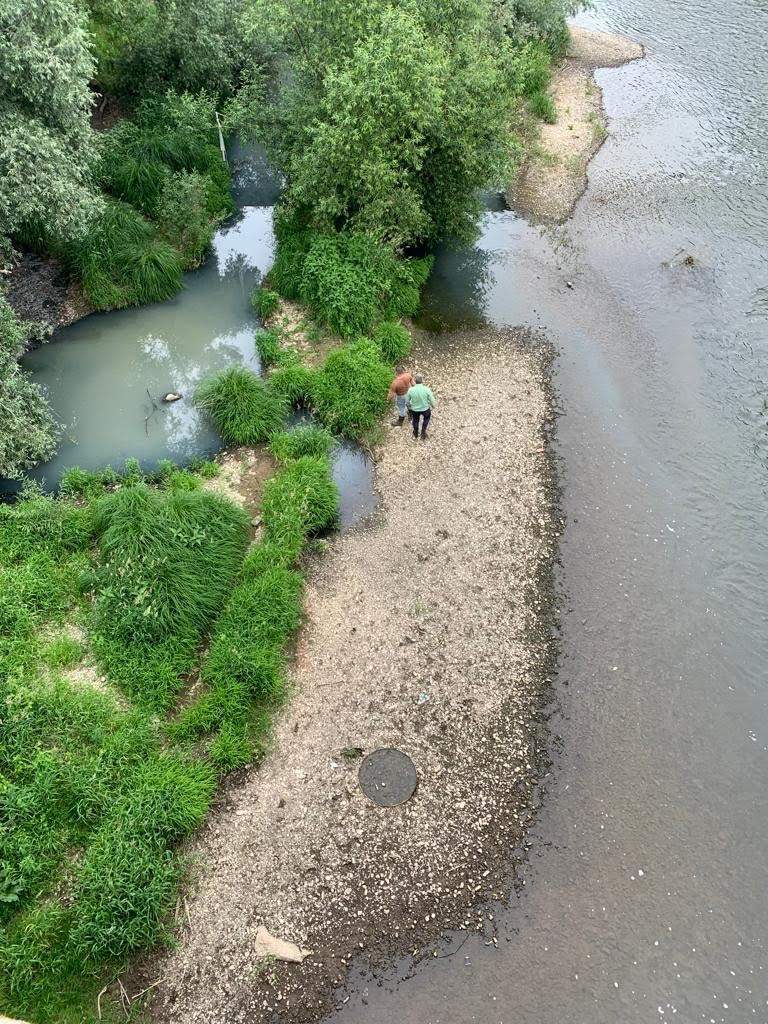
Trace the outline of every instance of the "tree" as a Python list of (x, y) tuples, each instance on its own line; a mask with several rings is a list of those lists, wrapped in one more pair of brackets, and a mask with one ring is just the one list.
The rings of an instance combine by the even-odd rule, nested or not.
[(507, 128), (510, 108), (508, 42), (497, 21), (492, 0), (402, 0), (388, 5), (378, 0), (272, 0), (260, 13), (290, 58), (277, 99), (261, 118), (272, 156), (287, 178), (285, 204), (304, 215), (312, 227), (324, 231), (351, 228), (395, 244), (434, 243), (444, 237), (469, 235), (477, 221), (479, 188), (504, 183), (514, 143)]
[(2, 426), (0, 433), (0, 477), (18, 478), (24, 470), (38, 462), (50, 458), (55, 451), (55, 422), (42, 390), (20, 368), (18, 359), (23, 351), (31, 325), (19, 322), (4, 295), (0, 290), (0, 422)]
[(93, 73), (93, 63), (82, 12), (73, 0), (0, 0), (0, 246), (8, 247), (10, 239), (26, 226), (44, 220), (46, 231), (67, 239), (81, 235), (100, 206), (91, 188), (90, 174), (95, 154), (89, 122), (91, 99), (88, 85)]

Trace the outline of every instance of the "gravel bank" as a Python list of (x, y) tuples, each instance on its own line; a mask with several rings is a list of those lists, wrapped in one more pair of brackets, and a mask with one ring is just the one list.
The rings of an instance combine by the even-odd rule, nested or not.
[(537, 145), (516, 179), (507, 189), (507, 201), (511, 207), (533, 222), (562, 223), (568, 218), (587, 185), (587, 165), (605, 140), (607, 122), (603, 108), (601, 91), (594, 81), (594, 69), (601, 67), (615, 67), (643, 57), (644, 51), (641, 45), (619, 35), (573, 26), (566, 55), (556, 68), (550, 89), (557, 111), (556, 123), (542, 125)]
[[(514, 859), (521, 856), (543, 758), (535, 739), (552, 656), (551, 572), (560, 529), (547, 438), (552, 427), (548, 349), (519, 331), (487, 329), (439, 337), (440, 349), (420, 338), (416, 359), (439, 401), (430, 441), (414, 443), (408, 429), (391, 428), (376, 465), (382, 508), (365, 528), (339, 536), (309, 570), (306, 624), (296, 650), (294, 692), (278, 722), (272, 756), (227, 788), (189, 853), (202, 865), (195, 890), (187, 895), (179, 948), (151, 967), (152, 979), (166, 979), (156, 990), (151, 1016), (163, 1024), (229, 1024), (266, 1021), (317, 1021), (342, 998), (337, 991), (356, 957), (375, 967), (402, 953), (431, 949), (447, 927), (494, 929), (483, 904), (508, 895), (514, 880)], [(356, 747), (363, 752), (394, 745), (412, 756), (420, 779), (413, 799), (396, 808), (378, 808), (358, 790)], [(258, 926), (314, 952), (301, 965), (258, 959), (255, 946)]]

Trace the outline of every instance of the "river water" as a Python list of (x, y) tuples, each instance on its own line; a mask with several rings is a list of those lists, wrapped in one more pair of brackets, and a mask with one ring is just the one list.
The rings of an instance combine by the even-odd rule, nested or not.
[(361, 983), (335, 1018), (341, 1024), (465, 1024), (640, 1024), (674, 1022), (768, 1022), (768, 515), (768, 116), (768, 6), (764, 0), (736, 0), (717, 6), (686, 0), (601, 0), (598, 13), (582, 22), (623, 32), (647, 45), (646, 60), (598, 74), (610, 120), (610, 137), (589, 169), (589, 188), (568, 225), (552, 231), (530, 227), (510, 212), (490, 212), (474, 250), (439, 254), (426, 305), (433, 318), (542, 326), (558, 348), (559, 450), (568, 525), (562, 548), (562, 653), (554, 728), (562, 740), (535, 832), (524, 892), (499, 922), (498, 950), (471, 936), (456, 955), (430, 962), (407, 980)]

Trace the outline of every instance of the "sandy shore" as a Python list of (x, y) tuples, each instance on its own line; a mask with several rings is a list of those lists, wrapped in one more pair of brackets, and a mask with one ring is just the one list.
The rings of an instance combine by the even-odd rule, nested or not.
[(644, 57), (642, 45), (619, 35), (573, 26), (570, 30), (571, 38), (566, 55), (556, 68), (550, 89), (557, 109), (557, 122), (542, 125), (538, 142), (517, 178), (509, 185), (506, 195), (509, 206), (533, 222), (562, 223), (568, 218), (587, 185), (587, 165), (605, 140), (607, 122), (603, 108), (601, 91), (594, 81), (594, 69), (602, 67), (615, 67)]
[[(177, 950), (150, 970), (166, 981), (156, 989), (152, 1018), (164, 1024), (229, 1024), (271, 1020), (276, 1009), (284, 1021), (316, 1021), (335, 1006), (350, 965), (358, 958), (375, 967), (405, 953), (431, 948), (445, 928), (494, 929), (483, 904), (510, 894), (542, 762), (534, 736), (552, 657), (551, 572), (559, 531), (547, 438), (552, 426), (548, 351), (520, 332), (488, 329), (441, 338), (439, 351), (420, 340), (416, 357), (439, 398), (430, 441), (414, 443), (408, 429), (392, 428), (376, 467), (382, 507), (368, 526), (335, 538), (328, 553), (310, 568), (306, 605), (307, 621), (298, 645), (292, 696), (279, 720), (272, 756), (227, 788), (189, 852), (201, 867), (198, 883), (185, 899), (189, 917)], [(358, 789), (358, 752), (395, 745), (410, 755), (420, 776), (416, 795), (399, 807), (380, 809)], [(256, 955), (258, 927), (313, 951), (302, 964), (271, 962)]]

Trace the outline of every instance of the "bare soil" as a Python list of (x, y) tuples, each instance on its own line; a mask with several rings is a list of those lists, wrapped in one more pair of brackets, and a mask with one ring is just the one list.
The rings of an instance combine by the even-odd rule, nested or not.
[[(305, 625), (297, 646), (291, 697), (276, 724), (273, 752), (260, 767), (246, 770), (223, 790), (214, 811), (187, 850), (201, 870), (186, 900), (178, 948), (147, 968), (147, 982), (164, 979), (153, 991), (152, 1018), (164, 1024), (229, 1024), (266, 1021), (317, 1021), (335, 1007), (350, 966), (361, 959), (374, 969), (405, 953), (427, 952), (448, 927), (493, 932), (487, 901), (508, 897), (513, 883), (510, 865), (523, 856), (534, 791), (543, 771), (538, 720), (546, 695), (553, 654), (552, 570), (560, 529), (548, 442), (553, 420), (549, 388), (549, 350), (522, 331), (485, 329), (418, 341), (415, 358), (438, 397), (429, 440), (413, 441), (409, 428), (391, 428), (376, 465), (382, 508), (368, 527), (335, 537), (327, 554), (309, 566)], [(391, 745), (411, 756), (420, 779), (414, 797), (397, 807), (379, 808), (358, 787), (360, 756)], [(259, 958), (256, 938), (259, 927), (313, 952), (300, 965)]]
[(49, 331), (69, 325), (93, 312), (93, 308), (86, 298), (79, 283), (71, 279), (68, 272), (59, 261), (52, 257), (29, 253), (23, 256), (12, 272), (3, 278), (7, 286), (7, 298), (19, 319), (41, 325)]
[(603, 108), (601, 91), (595, 82), (593, 72), (597, 67), (614, 67), (644, 57), (642, 45), (618, 35), (572, 26), (570, 30), (571, 37), (566, 55), (556, 69), (550, 89), (557, 111), (557, 122), (542, 125), (538, 141), (516, 179), (508, 187), (506, 195), (509, 206), (531, 221), (543, 223), (563, 223), (571, 214), (576, 202), (587, 186), (587, 164), (599, 149), (606, 136), (607, 122)]

